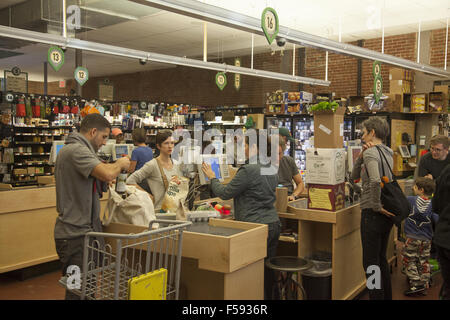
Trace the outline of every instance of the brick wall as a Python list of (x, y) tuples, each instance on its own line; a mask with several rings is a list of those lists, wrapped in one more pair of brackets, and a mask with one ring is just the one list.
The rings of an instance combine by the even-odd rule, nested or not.
[[(76, 83), (75, 80), (67, 80), (66, 83), (66, 87), (64, 88), (59, 88), (59, 82), (57, 81), (53, 82), (49, 82), (47, 88), (47, 93), (50, 95), (70, 95), (71, 88), (75, 90)], [(28, 92), (31, 94), (43, 94), (44, 92), (44, 84), (43, 82), (33, 81), (28, 81)]]
[[(445, 45), (446, 35), (446, 29), (440, 29), (431, 31), (430, 48), (430, 65), (435, 67), (444, 68)], [(450, 44), (448, 48), (447, 59), (447, 70), (450, 66)]]

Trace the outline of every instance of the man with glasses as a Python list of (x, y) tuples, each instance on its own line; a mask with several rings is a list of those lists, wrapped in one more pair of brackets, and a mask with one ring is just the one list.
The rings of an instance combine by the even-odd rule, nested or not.
[(436, 180), (440, 175), (446, 165), (450, 164), (449, 145), (450, 145), (449, 138), (443, 135), (436, 135), (431, 138), (430, 145), (430, 152), (426, 154), (420, 159), (418, 175), (420, 177), (427, 177)]

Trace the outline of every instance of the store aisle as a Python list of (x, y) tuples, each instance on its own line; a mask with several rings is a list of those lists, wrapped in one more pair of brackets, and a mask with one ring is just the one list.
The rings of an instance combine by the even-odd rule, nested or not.
[[(63, 300), (65, 295), (65, 290), (58, 282), (61, 275), (60, 271), (54, 271), (22, 281), (8, 274), (0, 274), (0, 300)], [(401, 262), (398, 254), (398, 265), (393, 267), (392, 279), (393, 295), (394, 300), (439, 300), (439, 291), (442, 284), (442, 278), (439, 272), (433, 278), (433, 285), (428, 291), (428, 296), (412, 297), (407, 297), (402, 294), (407, 289), (407, 285), (405, 277), (401, 272)], [(357, 299), (362, 300), (367, 300), (368, 296), (367, 292), (363, 292)]]

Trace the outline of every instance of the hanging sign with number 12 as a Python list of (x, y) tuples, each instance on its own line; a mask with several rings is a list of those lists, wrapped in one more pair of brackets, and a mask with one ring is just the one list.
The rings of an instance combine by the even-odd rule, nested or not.
[(276, 37), (279, 31), (279, 23), (278, 16), (276, 12), (273, 8), (268, 7), (264, 9), (264, 10), (261, 17), (261, 26), (266, 37), (270, 45)]
[(76, 81), (82, 86), (87, 82), (89, 77), (89, 73), (87, 69), (83, 67), (79, 67), (75, 69), (74, 76)]
[(48, 61), (49, 63), (55, 71), (57, 71), (61, 68), (64, 63), (64, 52), (58, 47), (54, 46), (49, 48), (48, 53)]

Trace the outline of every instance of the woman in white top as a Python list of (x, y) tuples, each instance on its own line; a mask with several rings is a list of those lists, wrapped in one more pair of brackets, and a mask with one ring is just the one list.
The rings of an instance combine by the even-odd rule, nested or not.
[[(172, 136), (172, 131), (168, 130), (161, 130), (156, 136), (156, 147), (160, 150), (160, 155), (148, 162), (140, 169), (129, 176), (126, 182), (130, 185), (136, 185), (146, 179), (153, 195), (153, 199), (155, 207), (155, 211), (158, 212), (161, 208), (162, 202), (168, 185), (171, 180), (178, 180), (182, 175), (179, 165), (172, 161), (171, 157), (174, 147), (174, 140)], [(163, 172), (164, 176), (160, 173)]]

